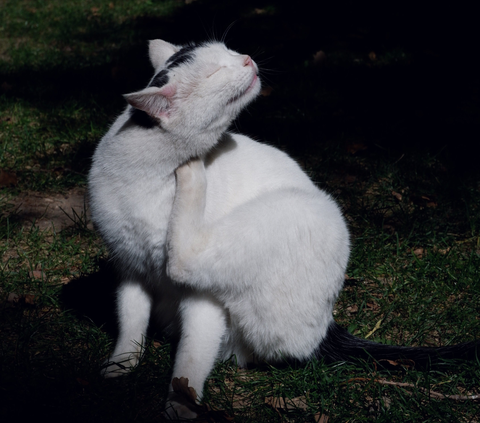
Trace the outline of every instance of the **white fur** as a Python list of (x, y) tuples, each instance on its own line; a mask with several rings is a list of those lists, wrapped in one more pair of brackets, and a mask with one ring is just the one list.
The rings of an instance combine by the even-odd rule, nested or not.
[[(234, 356), (241, 366), (252, 360), (278, 360), (284, 357), (308, 359), (322, 340), (332, 319), (332, 309), (343, 283), (349, 252), (349, 235), (339, 208), (329, 196), (315, 186), (295, 162), (282, 152), (244, 136), (225, 132), (232, 120), (259, 93), (260, 83), (256, 76), (258, 69), (249, 57), (227, 50), (222, 43), (211, 43), (196, 49), (194, 60), (173, 69), (165, 87), (150, 87), (126, 97), (127, 101), (146, 112), (159, 123), (148, 130), (130, 123), (130, 105), (113, 125), (96, 150), (89, 178), (90, 199), (93, 220), (109, 248), (122, 280), (118, 293), (120, 336), (105, 373), (112, 375), (123, 372), (114, 362), (129, 368), (137, 364), (150, 316), (169, 331), (180, 331), (180, 340), (172, 377), (187, 377), (201, 399), (204, 382), (216, 360)], [(166, 59), (180, 48), (157, 39), (150, 44), (150, 58), (157, 72), (163, 69)]]

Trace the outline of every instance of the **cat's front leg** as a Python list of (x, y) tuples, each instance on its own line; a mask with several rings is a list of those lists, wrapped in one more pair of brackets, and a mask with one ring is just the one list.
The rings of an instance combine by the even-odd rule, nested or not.
[[(172, 378), (188, 378), (188, 386), (194, 389), (198, 400), (202, 400), (204, 384), (218, 357), (222, 341), (227, 329), (227, 317), (226, 310), (212, 295), (200, 293), (192, 293), (182, 301), (180, 308), (181, 324), (181, 335), (176, 354)], [(170, 418), (195, 418), (195, 407), (186, 406), (184, 400), (176, 392), (171, 384), (164, 413)]]
[(143, 345), (149, 321), (152, 304), (152, 299), (140, 283), (131, 281), (124, 281), (117, 290), (117, 310), (119, 322), (119, 334), (114, 351), (110, 357), (106, 362), (103, 372), (104, 376), (108, 378), (122, 375), (132, 370), (138, 363), (141, 357), (143, 350)]
[(203, 159), (195, 159), (177, 168), (176, 173), (176, 192), (168, 232), (168, 252), (167, 273), (174, 281), (187, 283), (192, 281), (192, 270), (197, 252), (206, 244), (207, 233), (204, 226), (204, 216), (207, 182)]

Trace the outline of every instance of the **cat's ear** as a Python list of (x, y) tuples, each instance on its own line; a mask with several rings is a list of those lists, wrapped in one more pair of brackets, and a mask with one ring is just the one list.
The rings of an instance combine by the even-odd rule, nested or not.
[(164, 66), (165, 63), (170, 57), (182, 48), (159, 39), (154, 40), (149, 40), (149, 54), (150, 60), (154, 68), (157, 69)]
[(124, 95), (124, 97), (130, 105), (145, 112), (149, 115), (155, 118), (161, 118), (169, 115), (169, 110), (171, 106), (172, 99), (176, 92), (176, 86), (172, 84), (168, 84), (160, 88), (156, 87), (149, 87), (137, 92)]

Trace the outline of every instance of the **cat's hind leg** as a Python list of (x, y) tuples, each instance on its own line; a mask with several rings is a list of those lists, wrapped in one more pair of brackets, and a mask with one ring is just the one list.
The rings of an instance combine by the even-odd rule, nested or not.
[(117, 290), (117, 310), (119, 322), (119, 334), (114, 351), (108, 360), (106, 361), (103, 373), (105, 377), (116, 377), (128, 372), (136, 366), (142, 355), (143, 345), (150, 317), (152, 302), (152, 298), (140, 283), (129, 281), (124, 281)]

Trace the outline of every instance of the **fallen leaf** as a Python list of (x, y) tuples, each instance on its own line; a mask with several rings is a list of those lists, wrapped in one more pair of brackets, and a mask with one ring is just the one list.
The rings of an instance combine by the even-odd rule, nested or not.
[(413, 251), (413, 254), (419, 258), (422, 258), (424, 256), (425, 252), (426, 251), (422, 248), (418, 248)]
[(36, 296), (32, 294), (26, 294), (20, 295), (16, 293), (9, 293), (7, 297), (7, 302), (10, 303), (14, 304), (23, 303), (31, 305), (34, 305), (36, 301)]
[(381, 362), (388, 362), (390, 365), (395, 366), (400, 366), (400, 365), (408, 368), (411, 367), (412, 367), (416, 364), (415, 363), (413, 360), (407, 359), (390, 360), (386, 359), (382, 359), (378, 361)]
[[(207, 407), (204, 406), (197, 403), (197, 395), (195, 389), (192, 387), (188, 386), (189, 379), (183, 377), (179, 378), (175, 377), (172, 381), (172, 387), (174, 391), (169, 393), (167, 400), (167, 402), (171, 401), (171, 405), (176, 404), (181, 406), (181, 408), (185, 407), (197, 416), (208, 411)], [(173, 410), (168, 411), (166, 409), (166, 415)], [(173, 411), (174, 414), (177, 411)], [(174, 415), (170, 415), (170, 419), (171, 417)]]
[(353, 314), (353, 313), (357, 313), (358, 311), (358, 306), (356, 305), (351, 306), (347, 307), (347, 311)]
[(322, 66), (325, 64), (327, 57), (324, 51), (320, 50), (321, 51), (317, 51), (313, 56), (313, 64), (316, 66)]
[(267, 87), (262, 87), (260, 95), (261, 94), (263, 96), (269, 96), (273, 90), (273, 88), (269, 86), (265, 86)]
[(397, 200), (402, 201), (402, 196), (401, 194), (394, 191), (392, 191), (392, 194)]
[(12, 186), (16, 186), (18, 182), (18, 178), (14, 172), (6, 171), (0, 169), (0, 186), (5, 187)]
[(446, 255), (451, 249), (451, 247), (446, 247), (448, 248), (442, 249), (435, 248), (434, 250), (439, 253), (443, 255)]
[(375, 332), (379, 329), (383, 320), (383, 318), (377, 322), (375, 326), (365, 337), (365, 339), (368, 338)]
[(15, 303), (19, 302), (21, 296), (15, 293), (9, 293), (7, 298), (7, 302), (11, 303)]
[(438, 203), (434, 199), (430, 197), (425, 195), (420, 195), (422, 196), (412, 196), (410, 199), (413, 203), (422, 207), (425, 207), (434, 208), (438, 206)]
[(179, 398), (175, 398), (174, 401), (183, 403), (192, 411), (197, 414), (197, 418), (194, 420), (198, 423), (215, 423), (232, 422), (234, 419), (222, 410), (215, 410), (206, 404), (199, 404), (197, 401), (197, 395), (194, 388), (188, 386), (189, 379), (184, 377), (174, 378), (173, 377), (172, 384), (175, 394), (177, 394)]
[(24, 296), (24, 300), (26, 304), (30, 304), (31, 305), (35, 304), (35, 302), (36, 296), (32, 294), (25, 294)]
[(28, 275), (29, 273), (30, 278), (35, 279), (44, 279), (45, 275), (42, 270), (32, 270), (34, 271), (29, 271)]
[(196, 405), (197, 394), (194, 388), (188, 386), (189, 379), (182, 377), (180, 378), (173, 378), (172, 385), (174, 392), (180, 395), (186, 399), (191, 403)]
[(352, 154), (356, 154), (359, 151), (366, 150), (367, 148), (368, 147), (364, 144), (360, 142), (349, 142), (346, 147), (348, 153)]
[(72, 279), (72, 277), (68, 276), (62, 276), (60, 279), (61, 283), (64, 284), (68, 284)]
[(320, 412), (319, 412), (315, 414), (314, 419), (316, 423), (327, 423), (330, 417)]

